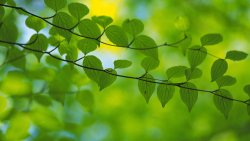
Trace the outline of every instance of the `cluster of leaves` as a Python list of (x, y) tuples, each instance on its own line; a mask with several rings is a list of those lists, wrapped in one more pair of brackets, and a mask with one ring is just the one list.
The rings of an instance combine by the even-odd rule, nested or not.
[[(11, 96), (25, 96), (43, 105), (50, 106), (52, 99), (64, 103), (65, 101), (65, 93), (70, 90), (73, 83), (79, 89), (75, 99), (90, 110), (93, 104), (93, 97), (91, 92), (81, 89), (83, 82), (75, 78), (82, 76), (81, 70), (76, 69), (74, 66), (82, 67), (88, 78), (92, 80), (98, 84), (100, 90), (102, 90), (115, 82), (118, 77), (133, 79), (138, 81), (138, 87), (140, 92), (148, 103), (157, 86), (157, 95), (163, 108), (173, 96), (176, 88), (179, 88), (180, 97), (187, 107), (190, 112), (198, 98), (198, 92), (204, 92), (213, 94), (214, 98), (214, 103), (218, 110), (222, 112), (227, 118), (234, 101), (242, 102), (247, 105), (248, 113), (250, 114), (249, 100), (240, 100), (234, 99), (230, 91), (223, 88), (237, 83), (235, 78), (226, 74), (228, 67), (227, 60), (238, 61), (246, 58), (247, 54), (241, 51), (232, 50), (227, 52), (225, 58), (217, 58), (212, 65), (211, 70), (211, 82), (215, 81), (218, 86), (217, 90), (206, 90), (200, 89), (191, 81), (202, 77), (202, 70), (197, 67), (205, 60), (208, 55), (215, 56), (207, 53), (207, 47), (220, 43), (223, 39), (220, 34), (207, 34), (201, 37), (199, 45), (190, 46), (191, 42), (190, 37), (185, 36), (185, 38), (172, 44), (167, 44), (157, 45), (155, 41), (149, 36), (140, 34), (144, 31), (144, 24), (139, 19), (125, 20), (121, 26), (112, 24), (112, 18), (107, 16), (94, 16), (90, 19), (85, 17), (89, 12), (88, 7), (81, 3), (73, 3), (67, 4), (67, 0), (44, 0), (46, 6), (54, 10), (55, 14), (50, 17), (42, 17), (29, 12), (22, 8), (16, 6), (13, 0), (4, 0), (0, 2), (0, 32), (1, 52), (5, 57), (3, 64), (9, 64), (17, 68), (15, 71), (9, 71), (7, 76), (0, 87)], [(144, 74), (138, 77), (122, 75), (117, 73), (120, 69), (128, 68), (132, 65), (131, 61), (123, 59), (115, 60), (113, 68), (104, 68), (101, 60), (96, 56), (90, 54), (101, 46), (101, 44), (135, 50), (143, 54), (145, 58), (141, 61), (141, 65), (144, 70)], [(160, 63), (158, 55), (158, 48), (163, 46), (174, 46), (182, 49), (189, 63), (189, 67), (177, 65), (167, 69), (166, 72), (167, 80), (161, 80), (154, 78), (152, 71), (158, 67)], [(27, 16), (25, 23), (27, 27), (33, 29), (36, 33), (32, 35), (27, 43), (20, 43), (16, 42), (18, 38), (18, 28), (13, 21), (16, 17), (14, 10), (23, 15)], [(48, 90), (49, 95), (44, 95), (34, 94), (30, 85), (21, 86), (27, 82), (27, 77), (31, 77), (32, 81), (41, 80), (49, 81)], [(43, 56), (45, 56), (46, 65), (40, 68), (32, 68), (28, 69), (28, 76), (23, 75), (28, 59), (19, 59), (31, 53), (32, 57), (43, 63)], [(8, 89), (13, 82), (12, 77), (21, 78), (15, 82), (20, 86), (18, 91), (12, 89)], [(250, 97), (250, 85), (244, 86), (244, 90)], [(49, 35), (42, 34), (40, 30), (49, 29)], [(185, 81), (181, 82), (176, 81), (175, 78), (185, 77)], [(111, 43), (103, 42), (104, 35)], [(44, 93), (45, 89), (41, 89), (40, 93)], [(13, 132), (16, 130), (11, 128), (9, 132)], [(1, 102), (7, 99), (1, 97)], [(57, 49), (59, 54), (54, 53)], [(66, 64), (60, 63), (65, 61)], [(25, 118), (25, 114), (21, 117)], [(10, 9), (14, 11), (7, 11)], [(43, 124), (38, 122), (37, 124)]]

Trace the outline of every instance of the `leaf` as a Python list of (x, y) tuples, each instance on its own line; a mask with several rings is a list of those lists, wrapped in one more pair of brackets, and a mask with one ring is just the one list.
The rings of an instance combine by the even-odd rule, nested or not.
[(1, 23), (0, 21), (0, 34), (1, 32), (0, 36), (0, 40), (12, 42), (15, 42), (17, 40), (18, 36), (18, 30), (16, 25), (12, 22), (8, 23), (10, 22), (5, 22)]
[(158, 99), (159, 99), (161, 103), (163, 108), (165, 107), (165, 106), (171, 98), (172, 98), (175, 91), (175, 90), (174, 86), (172, 86), (164, 84), (159, 84), (158, 88), (157, 89), (157, 93)]
[(92, 112), (94, 108), (95, 100), (94, 102), (94, 97), (93, 93), (87, 90), (83, 90), (79, 92), (76, 94), (76, 100), (84, 107), (90, 112)]
[(157, 59), (150, 57), (146, 57), (142, 60), (141, 65), (145, 70), (147, 72), (156, 68), (159, 66), (159, 60), (155, 60)]
[(29, 136), (29, 129), (31, 128), (32, 124), (30, 119), (28, 115), (24, 113), (19, 113), (14, 115), (9, 122), (8, 127), (5, 133), (5, 140), (10, 141), (22, 140)]
[(198, 46), (194, 46), (190, 48), (189, 48), (187, 56), (188, 57), (188, 61), (192, 69), (193, 68), (194, 68), (201, 64), (205, 59), (207, 55), (207, 50), (203, 47)]
[(166, 72), (168, 79), (173, 78), (183, 77), (185, 74), (185, 70), (188, 68), (185, 66), (176, 66), (172, 67), (168, 69), (167, 70)]
[(115, 60), (114, 63), (114, 68), (117, 69), (126, 68), (132, 65), (132, 62), (128, 60)]
[[(83, 62), (83, 66), (87, 67), (89, 68), (84, 68), (84, 70), (86, 74), (90, 79), (94, 81), (98, 84), (101, 82), (99, 82), (100, 80), (100, 75), (102, 75), (102, 72), (98, 70), (101, 70), (103, 70), (102, 63), (98, 58), (92, 55), (87, 55), (89, 56), (85, 56)], [(97, 70), (93, 70), (96, 69), (97, 69)]]
[(245, 85), (243, 89), (244, 89), (244, 92), (248, 94), (250, 98), (250, 84), (247, 85)]
[(1, 21), (5, 14), (5, 11), (3, 7), (0, 7), (0, 21)]
[(144, 26), (142, 22), (138, 19), (134, 19), (130, 20), (128, 19), (124, 21), (122, 25), (123, 29), (134, 37), (140, 33), (144, 30)]
[(178, 30), (183, 31), (187, 31), (189, 29), (190, 25), (190, 23), (188, 17), (184, 16), (179, 16), (176, 18), (175, 25), (175, 26)]
[(249, 117), (250, 115), (250, 102), (248, 102), (247, 105), (247, 110)]
[(233, 77), (228, 75), (224, 75), (226, 76), (223, 76), (217, 79), (216, 82), (218, 86), (218, 87), (229, 86), (230, 86), (236, 83), (236, 78)]
[(233, 51), (228, 51), (226, 55), (226, 59), (229, 59), (234, 61), (238, 61), (246, 59), (248, 55), (247, 53), (241, 51), (231, 50)]
[(44, 106), (48, 106), (47, 107), (52, 105), (52, 101), (50, 97), (48, 95), (42, 94), (35, 94), (34, 96), (34, 100), (40, 104)]
[(68, 9), (71, 15), (75, 17), (79, 20), (83, 17), (89, 13), (89, 10), (87, 6), (81, 3), (71, 3), (68, 5)]
[(97, 24), (91, 20), (89, 19), (85, 19), (81, 21), (78, 26), (79, 31), (83, 36), (96, 39), (101, 35), (101, 32)]
[[(47, 50), (48, 46), (48, 41), (47, 37), (43, 34), (36, 34), (32, 35), (28, 43), (33, 43), (29, 45), (27, 45), (28, 48), (40, 51), (42, 52)], [(40, 59), (43, 54), (44, 53), (30, 51), (35, 54), (35, 55), (38, 59), (39, 61)]]
[(67, 60), (74, 61), (78, 59), (78, 51), (76, 46), (71, 45), (71, 47), (70, 45), (68, 49), (67, 50), (66, 55), (67, 53), (66, 58)]
[(55, 30), (53, 31), (55, 31), (60, 35), (67, 39), (69, 41), (71, 38), (72, 34), (66, 30), (64, 30), (67, 29), (69, 29), (73, 27), (74, 25), (74, 23), (72, 17), (68, 14), (64, 12), (58, 12), (53, 19), (52, 23), (56, 25), (65, 29), (60, 29), (62, 28), (55, 28)]
[(187, 36), (185, 40), (179, 43), (178, 46), (182, 52), (185, 57), (187, 50), (190, 46), (192, 42), (192, 36), (188, 34), (189, 35), (185, 35)]
[[(145, 76), (138, 81), (138, 85), (140, 93), (143, 95), (147, 103), (149, 102), (150, 98), (152, 95), (155, 89), (156, 84), (152, 82), (156, 82), (152, 79), (154, 79), (153, 76), (149, 75), (151, 74), (146, 74)], [(153, 81), (151, 82), (147, 82), (147, 80), (149, 81)]]
[(113, 22), (113, 19), (111, 17), (105, 16), (94, 16), (93, 15), (92, 20), (104, 28), (105, 28)]
[(112, 25), (108, 27), (105, 31), (105, 33), (108, 39), (113, 43), (119, 46), (128, 46), (128, 38), (126, 34), (122, 28), (118, 26), (114, 25)]
[[(216, 107), (220, 112), (224, 114), (225, 118), (228, 118), (228, 115), (231, 109), (232, 109), (233, 101), (226, 98), (228, 98), (232, 99), (232, 96), (230, 92), (224, 89), (221, 89), (217, 91), (216, 94), (218, 95), (214, 95), (214, 103)], [(221, 96), (218, 96), (219, 95)]]
[(97, 41), (90, 39), (86, 39), (88, 38), (84, 39), (83, 39), (79, 41), (78, 41), (77, 45), (78, 47), (85, 55), (95, 50), (96, 50), (98, 43), (97, 45)]
[(42, 29), (46, 27), (46, 25), (44, 21), (38, 18), (33, 16), (29, 16), (26, 20), (25, 22), (28, 27), (35, 30), (37, 32), (38, 32)]
[(202, 45), (203, 46), (210, 45), (214, 45), (219, 43), (223, 41), (223, 36), (222, 38), (221, 34), (207, 34), (203, 36), (202, 36), (200, 40)]
[(44, 0), (45, 4), (49, 7), (56, 11), (57, 11), (65, 7), (67, 3), (67, 0)]
[(198, 98), (198, 91), (192, 89), (196, 89), (196, 86), (192, 83), (188, 82), (184, 84), (183, 84), (181, 88), (180, 89), (180, 95), (182, 100), (188, 108), (189, 112), (191, 112), (192, 108), (196, 102)]
[(211, 80), (212, 82), (218, 79), (218, 78), (223, 76), (226, 72), (228, 68), (228, 66), (227, 62), (223, 59), (217, 59), (213, 64), (211, 70)]
[[(102, 72), (99, 79), (100, 79), (99, 83), (98, 83), (100, 90), (100, 91), (109, 86), (116, 80), (116, 76), (114, 76), (118, 73), (116, 71), (110, 68), (109, 69), (105, 69), (105, 72)], [(109, 73), (104, 73), (107, 72)], [(110, 73), (112, 74), (109, 74)], [(113, 74), (115, 75), (112, 75)]]
[(193, 69), (189, 68), (185, 70), (185, 75), (187, 80), (196, 79), (201, 77), (202, 75), (202, 70), (198, 69), (200, 68), (195, 68)]
[[(144, 54), (147, 56), (154, 58), (158, 60), (158, 52), (157, 48), (154, 47), (158, 47), (157, 46), (155, 42), (152, 38), (145, 35), (140, 35), (136, 37), (132, 45), (134, 49), (135, 48), (138, 49)], [(153, 48), (151, 49), (146, 49), (148, 48)]]

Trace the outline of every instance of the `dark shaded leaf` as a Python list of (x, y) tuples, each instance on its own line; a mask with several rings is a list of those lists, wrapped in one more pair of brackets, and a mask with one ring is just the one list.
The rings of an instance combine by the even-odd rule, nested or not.
[[(149, 75), (151, 74), (146, 74), (145, 76), (138, 81), (138, 87), (140, 92), (144, 97), (147, 103), (149, 102), (150, 98), (152, 95), (155, 89), (156, 84), (152, 82), (156, 82), (152, 79), (154, 79), (153, 76)], [(147, 82), (147, 80), (149, 81), (153, 81), (151, 82)]]
[[(109, 86), (116, 80), (116, 76), (117, 72), (114, 70), (110, 68), (109, 69), (105, 69), (106, 72), (108, 72), (108, 73), (102, 72), (99, 79), (100, 79), (99, 83), (98, 83), (100, 90), (100, 91)], [(112, 75), (113, 74), (115, 75)]]
[(219, 34), (207, 34), (203, 36), (202, 36), (200, 40), (202, 45), (203, 46), (210, 45), (214, 45), (219, 43), (223, 41), (223, 37)]
[(105, 31), (105, 33), (108, 39), (113, 43), (119, 46), (127, 46), (128, 44), (128, 38), (124, 30), (120, 27), (115, 25), (112, 25), (108, 27)]
[(128, 60), (115, 60), (114, 63), (114, 68), (117, 69), (126, 68), (132, 65), (132, 62)]
[(248, 94), (250, 98), (250, 84), (246, 85), (244, 87), (244, 92)]
[(211, 70), (211, 80), (212, 82), (218, 79), (218, 78), (223, 76), (226, 72), (228, 68), (228, 66), (227, 62), (223, 59), (217, 59), (213, 64)]
[(201, 77), (202, 75), (202, 70), (198, 69), (200, 68), (195, 68), (193, 69), (189, 68), (185, 70), (185, 75), (187, 80), (196, 79)]
[(176, 78), (185, 76), (185, 70), (188, 68), (185, 66), (176, 66), (172, 67), (168, 69), (167, 70), (166, 72), (168, 79), (172, 78)]
[(236, 78), (233, 77), (228, 75), (224, 75), (226, 76), (223, 76), (217, 79), (216, 82), (218, 86), (218, 87), (229, 86), (230, 86), (236, 83)]
[[(228, 118), (228, 115), (230, 111), (231, 110), (233, 105), (233, 101), (231, 100), (230, 100), (232, 97), (231, 93), (228, 91), (224, 89), (221, 89), (217, 91), (216, 94), (218, 95), (214, 95), (214, 103), (216, 107), (220, 112), (224, 114), (225, 118)], [(219, 95), (221, 96), (216, 96)], [(230, 98), (230, 99), (226, 99), (229, 98)]]
[(88, 53), (93, 51), (96, 50), (98, 43), (97, 45), (97, 41), (90, 39), (83, 39), (79, 41), (78, 41), (77, 45), (78, 47), (85, 55), (88, 54)]
[(162, 107), (166, 107), (165, 106), (171, 98), (172, 98), (175, 91), (175, 90), (174, 86), (163, 84), (159, 84), (157, 90), (157, 94), (158, 98), (162, 105)]
[(205, 59), (207, 55), (207, 50), (203, 47), (198, 46), (194, 46), (190, 48), (189, 49), (187, 53), (188, 61), (192, 69), (193, 68), (194, 68), (201, 64)]
[(142, 60), (141, 64), (142, 66), (145, 70), (147, 72), (156, 68), (159, 66), (159, 60), (155, 60), (157, 59), (150, 57), (146, 57)]
[(247, 53), (240, 51), (232, 50), (234, 51), (228, 51), (226, 55), (226, 59), (229, 59), (234, 61), (238, 61), (246, 59), (248, 55)]
[(192, 83), (188, 82), (184, 84), (183, 84), (181, 88), (180, 89), (180, 95), (182, 100), (188, 108), (188, 109), (190, 113), (192, 109), (198, 98), (198, 91), (194, 90), (195, 88), (196, 90), (196, 86)]

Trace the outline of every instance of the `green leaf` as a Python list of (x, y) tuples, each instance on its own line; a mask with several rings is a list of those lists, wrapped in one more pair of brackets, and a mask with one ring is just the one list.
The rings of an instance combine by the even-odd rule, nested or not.
[[(149, 75), (151, 74), (146, 74), (145, 76), (138, 81), (138, 85), (140, 93), (143, 95), (147, 103), (149, 102), (150, 98), (152, 95), (155, 89), (156, 84), (152, 82), (156, 82), (152, 79), (154, 79), (153, 76)], [(153, 81), (151, 82), (147, 82), (147, 80), (149, 81)]]
[(85, 55), (95, 50), (96, 50), (98, 43), (97, 45), (97, 41), (90, 39), (83, 39), (79, 41), (78, 41), (77, 45), (78, 47)]
[(74, 61), (78, 59), (78, 51), (76, 46), (70, 45), (68, 49), (67, 50), (66, 55), (67, 53), (66, 58), (68, 60)]
[(104, 28), (105, 28), (113, 22), (113, 19), (111, 17), (105, 16), (94, 16), (93, 15), (92, 20)]
[(193, 68), (194, 68), (201, 64), (205, 59), (207, 55), (207, 50), (203, 47), (198, 46), (194, 46), (190, 48), (189, 48), (187, 56), (188, 57), (188, 61), (192, 69)]
[(246, 85), (244, 87), (244, 92), (248, 94), (250, 98), (250, 84)]
[(26, 20), (25, 22), (28, 27), (35, 30), (37, 32), (38, 32), (42, 29), (46, 27), (46, 25), (44, 21), (38, 18), (33, 16), (29, 16)]
[(48, 95), (42, 94), (35, 94), (34, 97), (33, 97), (36, 102), (44, 106), (48, 106), (47, 107), (52, 105), (52, 101), (50, 97)]
[(201, 77), (202, 75), (202, 70), (198, 69), (200, 68), (195, 68), (193, 69), (189, 68), (185, 70), (186, 81), (187, 80), (196, 79)]
[(0, 21), (1, 25), (0, 23), (1, 27), (0, 25), (0, 40), (12, 42), (15, 42), (17, 40), (18, 36), (18, 29), (16, 25), (12, 22), (5, 22), (1, 23)]
[(126, 68), (131, 66), (132, 64), (132, 62), (128, 60), (115, 60), (114, 63), (114, 68), (117, 69)]
[(26, 138), (28, 135), (29, 137), (29, 129), (31, 128), (32, 124), (30, 119), (28, 115), (24, 113), (19, 113), (21, 114), (17, 114), (13, 116), (9, 122), (7, 130), (5, 134), (5, 137), (6, 141), (22, 140)]
[(228, 68), (228, 66), (227, 62), (223, 59), (217, 59), (213, 64), (211, 70), (211, 80), (212, 82), (218, 79), (218, 78), (223, 76), (226, 72)]
[(78, 26), (79, 31), (83, 36), (91, 38), (95, 38), (95, 39), (99, 37), (101, 34), (101, 32), (97, 24), (91, 20), (89, 19), (85, 19), (81, 21)]
[[(32, 43), (33, 44), (26, 46), (29, 48), (40, 51), (42, 52), (47, 50), (48, 46), (48, 41), (47, 37), (43, 34), (36, 34), (32, 35), (28, 43)], [(39, 61), (40, 59), (43, 54), (44, 53), (34, 52), (32, 51), (38, 59)]]
[[(158, 47), (157, 46), (155, 42), (152, 38), (145, 35), (140, 35), (136, 37), (132, 45), (133, 47), (134, 48), (139, 49), (141, 52), (147, 56), (154, 58), (158, 60), (158, 52), (157, 48), (154, 47)], [(153, 48), (151, 49), (146, 49), (148, 48)]]
[(93, 93), (87, 90), (83, 90), (83, 91), (78, 92), (76, 96), (76, 100), (84, 107), (90, 112), (92, 112), (94, 108), (95, 103), (94, 98), (94, 97)]
[(223, 76), (217, 79), (216, 82), (218, 86), (218, 87), (229, 86), (230, 86), (236, 83), (236, 78), (233, 77), (228, 75), (224, 75), (226, 76)]
[[(100, 75), (104, 74), (102, 73), (104, 72), (98, 71), (99, 70), (103, 70), (102, 63), (98, 58), (92, 55), (88, 55), (90, 56), (85, 56), (84, 60), (83, 61), (83, 66), (87, 67), (89, 68), (84, 68), (84, 70), (86, 74), (90, 79), (94, 81), (98, 84), (101, 82), (99, 82), (100, 80)], [(93, 70), (96, 69), (97, 69), (97, 70)]]
[(64, 12), (61, 12), (57, 13), (53, 19), (52, 23), (60, 27), (65, 28), (65, 29), (64, 29), (58, 28), (57, 27), (55, 31), (57, 31), (59, 35), (63, 36), (64, 37), (69, 41), (71, 38), (72, 34), (66, 30), (64, 30), (67, 29), (69, 29), (73, 27), (74, 25), (74, 23), (72, 17), (68, 14)]
[[(116, 71), (110, 68), (109, 69), (105, 69), (105, 72), (101, 72), (103, 73), (101, 74), (99, 79), (100, 79), (99, 83), (98, 83), (100, 90), (100, 91), (109, 86), (116, 80), (116, 76), (114, 76), (118, 73)], [(107, 72), (109, 73), (104, 73)], [(112, 75), (113, 74), (115, 75)]]
[(156, 68), (159, 66), (159, 60), (155, 60), (157, 59), (150, 57), (146, 57), (142, 60), (141, 65), (145, 70), (147, 72)]
[(250, 115), (250, 102), (248, 102), (247, 105), (247, 110), (249, 117)]
[(112, 25), (108, 27), (105, 31), (105, 33), (108, 39), (113, 43), (119, 46), (128, 46), (128, 38), (124, 30), (120, 27), (115, 25)]
[(192, 108), (196, 102), (198, 98), (198, 91), (192, 89), (196, 89), (196, 86), (192, 83), (188, 82), (184, 84), (183, 84), (181, 88), (180, 89), (180, 95), (182, 100), (188, 108), (189, 110), (190, 113), (192, 109)]
[(24, 69), (26, 64), (26, 60), (25, 56), (24, 51), (21, 51), (15, 47), (10, 47), (12, 48), (8, 48), (8, 55), (6, 52), (6, 57), (5, 61), (10, 63), (7, 64), (11, 64), (11, 65), (16, 67), (19, 68)]
[(179, 49), (180, 49), (185, 57), (187, 50), (190, 46), (192, 42), (192, 36), (190, 35), (185, 35), (188, 37), (186, 39), (178, 44)]
[(56, 11), (57, 11), (65, 7), (67, 3), (67, 0), (44, 0), (45, 4), (49, 7)]
[(3, 7), (0, 7), (0, 21), (1, 21), (5, 14), (5, 11)]
[(223, 36), (222, 38), (221, 34), (207, 34), (203, 36), (202, 36), (200, 40), (202, 45), (203, 46), (210, 45), (214, 45), (219, 43), (223, 41)]
[(216, 107), (220, 112), (224, 114), (225, 118), (228, 118), (229, 113), (232, 108), (233, 102), (233, 101), (229, 99), (232, 99), (232, 96), (230, 92), (224, 89), (221, 89), (217, 91), (216, 94), (218, 95), (214, 95), (214, 103)]
[(79, 20), (83, 17), (89, 13), (89, 10), (87, 6), (81, 3), (71, 3), (68, 5), (68, 9), (71, 15), (75, 17)]
[(128, 19), (124, 21), (122, 25), (123, 29), (134, 37), (135, 36), (142, 32), (144, 30), (144, 26), (142, 22), (138, 19), (134, 19), (130, 20)]
[(163, 108), (165, 107), (165, 106), (171, 98), (172, 98), (175, 91), (175, 90), (174, 86), (172, 86), (164, 84), (159, 84), (158, 88), (157, 89), (157, 93), (158, 99), (159, 99), (161, 103)]
[(233, 51), (228, 51), (226, 55), (226, 59), (229, 59), (234, 61), (238, 61), (246, 59), (248, 55), (247, 53), (241, 51), (231, 50)]
[(167, 70), (166, 72), (168, 79), (173, 78), (183, 77), (185, 74), (185, 70), (188, 68), (185, 66), (176, 66), (172, 67), (168, 69)]

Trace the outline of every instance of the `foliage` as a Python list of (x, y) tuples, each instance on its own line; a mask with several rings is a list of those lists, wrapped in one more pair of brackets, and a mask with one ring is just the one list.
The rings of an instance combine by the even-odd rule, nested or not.
[[(4, 121), (9, 120), (8, 127), (3, 136), (3, 140), (18, 140), (26, 138), (29, 134), (29, 130), (32, 123), (40, 130), (49, 130), (53, 131), (71, 125), (64, 125), (63, 120), (61, 115), (55, 115), (51, 105), (70, 105), (76, 101), (90, 112), (93, 112), (94, 106), (93, 90), (83, 86), (87, 83), (80, 79), (87, 77), (98, 85), (99, 90), (103, 90), (115, 83), (117, 78), (132, 79), (138, 82), (138, 90), (148, 103), (156, 89), (159, 101), (163, 108), (173, 97), (178, 87), (181, 100), (187, 107), (190, 113), (198, 99), (198, 95), (202, 92), (213, 95), (215, 106), (227, 119), (234, 102), (244, 103), (249, 114), (249, 100), (244, 100), (236, 99), (230, 91), (223, 87), (230, 86), (236, 83), (236, 78), (226, 74), (229, 68), (228, 61), (239, 61), (247, 58), (247, 53), (242, 51), (234, 50), (228, 51), (225, 58), (220, 58), (208, 52), (210, 46), (218, 44), (223, 41), (222, 35), (217, 33), (211, 33), (203, 35), (200, 39), (200, 44), (190, 45), (183, 44), (192, 38), (184, 33), (184, 37), (171, 44), (166, 43), (157, 45), (154, 39), (148, 35), (142, 34), (144, 27), (143, 23), (138, 19), (128, 19), (123, 22), (121, 26), (112, 24), (113, 18), (106, 16), (94, 16), (90, 18), (85, 17), (89, 12), (88, 7), (81, 3), (69, 3), (68, 5), (66, 0), (44, 0), (45, 5), (54, 11), (54, 15), (49, 17), (43, 17), (35, 14), (15, 5), (14, 1), (3, 2), (0, 6), (0, 37), (1, 55), (3, 58), (1, 69), (6, 76), (0, 79), (0, 99), (1, 103), (0, 108), (0, 119)], [(140, 63), (144, 72), (138, 76), (121, 74), (122, 70), (131, 66), (138, 62), (131, 58), (129, 60), (120, 58), (113, 62), (113, 68), (106, 68), (103, 64), (103, 60), (93, 53), (104, 45), (131, 50), (143, 56)], [(164, 60), (160, 59), (161, 52), (158, 51), (160, 47), (174, 47), (180, 49), (184, 54), (190, 66), (178, 65), (166, 69), (166, 79), (157, 79), (154, 75), (155, 71)], [(211, 67), (211, 83), (216, 81), (218, 88), (210, 90), (199, 88), (195, 81), (204, 74), (204, 70), (198, 67), (206, 60), (207, 56), (215, 57), (215, 60)], [(19, 27), (17, 24), (11, 21), (21, 15), (26, 17), (25, 23), (27, 27), (34, 30), (35, 32), (26, 43), (18, 43)], [(248, 84), (242, 89), (250, 96), (250, 89)], [(43, 134), (36, 136), (37, 140), (43, 140)], [(23, 100), (22, 106), (16, 105), (20, 99)], [(21, 128), (23, 130), (17, 134), (14, 132)], [(12, 103), (14, 105), (11, 109), (8, 103)], [(48, 33), (44, 34), (40, 31), (46, 31), (47, 29)], [(72, 93), (71, 97), (65, 94), (68, 93)], [(37, 87), (36, 82), (42, 83)], [(23, 121), (21, 126), (19, 121)]]

